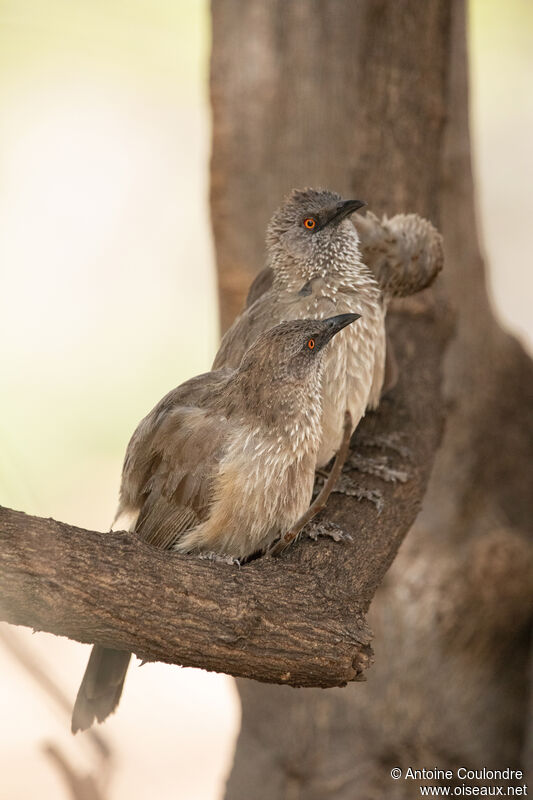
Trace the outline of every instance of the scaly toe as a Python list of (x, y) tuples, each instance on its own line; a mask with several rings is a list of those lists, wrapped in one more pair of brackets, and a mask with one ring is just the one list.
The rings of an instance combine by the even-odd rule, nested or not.
[(207, 552), (203, 552), (198, 555), (198, 558), (204, 560), (209, 560), (218, 563), (223, 563), (227, 565), (234, 566), (241, 566), (241, 563), (239, 559), (222, 553), (218, 553), (213, 551), (209, 551)]
[(352, 536), (335, 523), (331, 521), (325, 521), (312, 524), (305, 530), (305, 534), (314, 541), (317, 541), (319, 536), (323, 536), (331, 538), (336, 542), (340, 542), (353, 541)]

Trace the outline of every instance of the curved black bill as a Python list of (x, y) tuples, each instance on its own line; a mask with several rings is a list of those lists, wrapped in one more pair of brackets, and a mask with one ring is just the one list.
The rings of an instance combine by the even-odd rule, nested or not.
[(337, 223), (349, 216), (362, 207), (366, 206), (365, 201), (353, 200), (339, 202), (336, 207), (328, 217), (325, 223), (327, 225), (333, 222)]
[(361, 315), (356, 313), (347, 313), (331, 317), (325, 320), (327, 324), (326, 337), (326, 342), (330, 339), (345, 327), (361, 317)]

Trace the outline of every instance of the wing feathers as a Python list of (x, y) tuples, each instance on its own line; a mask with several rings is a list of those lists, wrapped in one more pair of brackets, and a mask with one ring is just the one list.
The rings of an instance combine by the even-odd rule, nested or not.
[[(185, 384), (165, 397), (139, 425), (128, 446), (123, 472), (120, 511), (140, 510), (135, 529), (143, 540), (160, 548), (170, 548), (184, 531), (190, 530), (208, 517), (213, 484), (231, 427), (227, 418), (209, 408), (208, 400), (222, 385), (230, 372), (226, 370), (216, 374), (208, 373), (188, 382), (188, 390), (184, 393)], [(180, 400), (190, 400), (194, 402), (201, 401), (208, 407), (200, 408), (195, 405), (181, 405)]]

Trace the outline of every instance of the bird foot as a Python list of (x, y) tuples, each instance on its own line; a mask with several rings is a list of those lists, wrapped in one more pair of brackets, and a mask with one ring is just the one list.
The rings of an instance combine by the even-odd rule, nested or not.
[(331, 520), (312, 524), (308, 529), (304, 529), (305, 534), (314, 541), (317, 541), (319, 536), (324, 536), (332, 539), (336, 542), (340, 542), (353, 541), (352, 536)]
[(208, 552), (203, 552), (198, 555), (199, 559), (212, 561), (218, 563), (223, 563), (227, 565), (234, 566), (241, 566), (241, 561), (237, 558), (224, 554), (211, 551), (206, 551)]
[(379, 478), (385, 482), (400, 483), (406, 483), (410, 477), (410, 473), (405, 469), (399, 469), (389, 466), (387, 456), (381, 456), (371, 458), (363, 455), (359, 452), (352, 452), (346, 463), (346, 467), (359, 472), (372, 475)]
[(360, 501), (366, 500), (374, 504), (379, 514), (384, 509), (384, 500), (381, 491), (376, 489), (367, 489), (356, 484), (351, 477), (343, 473), (337, 481), (333, 493), (341, 494), (353, 497)]
[(396, 432), (393, 432), (387, 435), (367, 435), (358, 433), (355, 435), (354, 442), (356, 448), (359, 447), (371, 448), (383, 450), (390, 450), (396, 453), (401, 457), (407, 460), (411, 460), (412, 454), (411, 449), (402, 443), (402, 435)]

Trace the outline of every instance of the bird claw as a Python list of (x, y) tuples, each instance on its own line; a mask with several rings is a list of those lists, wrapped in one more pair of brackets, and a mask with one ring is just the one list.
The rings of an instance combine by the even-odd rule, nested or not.
[(401, 433), (393, 432), (387, 435), (380, 435), (376, 434), (372, 435), (356, 434), (355, 441), (356, 446), (372, 448), (384, 450), (388, 449), (396, 453), (401, 457), (407, 460), (412, 459), (412, 453), (409, 447), (401, 443)]
[(362, 455), (358, 452), (352, 452), (346, 464), (347, 467), (353, 470), (378, 477), (385, 482), (402, 483), (406, 483), (410, 476), (409, 472), (404, 469), (397, 469), (389, 466), (387, 462), (388, 460), (386, 456), (381, 456), (376, 458), (372, 458)]
[(367, 489), (357, 485), (347, 474), (342, 474), (337, 482), (332, 492), (353, 497), (360, 501), (366, 500), (374, 504), (378, 513), (381, 513), (384, 507), (384, 499), (380, 490), (376, 489)]
[(218, 553), (213, 551), (206, 551), (208, 552), (203, 552), (198, 555), (199, 559), (212, 561), (218, 563), (223, 563), (227, 565), (240, 567), (241, 563), (240, 559), (221, 553)]
[(337, 542), (352, 542), (353, 540), (352, 536), (341, 528), (337, 524), (332, 521), (326, 521), (317, 523), (311, 526), (309, 530), (305, 530), (305, 534), (313, 541), (317, 541), (319, 536), (325, 536), (330, 538)]

